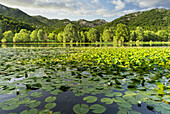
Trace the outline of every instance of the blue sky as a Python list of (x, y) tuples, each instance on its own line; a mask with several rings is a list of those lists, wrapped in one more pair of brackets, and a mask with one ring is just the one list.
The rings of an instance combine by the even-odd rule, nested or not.
[(164, 8), (169, 9), (170, 7), (170, 0), (0, 0), (0, 3), (9, 7), (18, 8), (23, 11), (30, 15), (41, 15), (48, 18), (53, 19), (67, 19), (65, 18), (72, 20), (86, 19), (87, 20), (104, 19), (107, 21), (111, 21), (117, 18), (126, 14), (135, 12), (149, 10), (155, 8)]

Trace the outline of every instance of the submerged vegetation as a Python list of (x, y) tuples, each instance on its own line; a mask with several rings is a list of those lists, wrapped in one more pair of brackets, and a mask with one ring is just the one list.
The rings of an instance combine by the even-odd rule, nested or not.
[[(150, 112), (160, 112), (164, 114), (170, 113), (170, 84), (169, 86), (170, 78), (170, 52), (169, 48), (1, 48), (0, 58), (1, 56), (0, 65), (0, 97), (7, 97), (6, 101), (4, 100), (0, 101), (0, 112), (5, 113), (11, 112), (16, 113), (26, 114), (31, 112), (35, 114), (40, 113), (51, 113), (55, 114), (64, 113), (75, 113), (79, 114), (84, 113), (114, 113), (122, 114), (129, 113), (142, 113), (143, 109), (139, 108), (145, 106), (145, 112), (150, 110)], [(64, 106), (69, 103), (67, 110), (59, 105)], [(67, 99), (71, 94), (75, 94), (73, 98)], [(68, 100), (61, 100), (65, 94), (69, 94), (64, 98)], [(10, 94), (13, 98), (9, 98)], [(64, 105), (61, 105), (63, 101)]]

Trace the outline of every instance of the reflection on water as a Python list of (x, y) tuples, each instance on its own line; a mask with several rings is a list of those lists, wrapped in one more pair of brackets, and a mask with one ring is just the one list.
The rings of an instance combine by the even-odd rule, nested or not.
[(151, 44), (153, 43), (147, 44), (138, 44), (140, 43), (136, 44), (122, 44), (124, 45), (111, 43), (109, 44), (102, 44), (98, 43), (88, 44), (68, 44), (62, 43), (64, 44), (0, 44), (1, 49), (2, 48), (11, 47), (65, 47), (63, 48), (68, 47), (168, 47), (170, 46), (170, 42), (169, 44), (163, 44), (165, 43), (159, 44)]

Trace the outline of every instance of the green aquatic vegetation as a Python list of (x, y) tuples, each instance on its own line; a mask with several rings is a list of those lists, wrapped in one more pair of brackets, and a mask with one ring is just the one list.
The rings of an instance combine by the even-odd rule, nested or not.
[[(95, 103), (97, 101), (106, 106), (104, 106), (107, 110), (109, 104), (115, 104), (119, 110), (119, 113), (137, 113), (131, 109), (132, 106), (138, 104), (138, 101), (145, 103), (149, 106), (153, 106), (154, 110), (163, 113), (168, 113), (169, 100), (170, 86), (169, 82), (170, 78), (170, 52), (169, 48), (8, 48), (0, 49), (0, 58), (1, 56), (0, 65), (0, 96), (12, 95), (17, 97), (6, 101), (2, 101), (0, 108), (2, 109), (3, 105), (7, 106), (13, 102), (19, 105), (18, 108), (22, 103), (25, 107), (38, 108), (38, 106), (43, 105), (40, 100), (43, 94), (44, 99), (47, 103), (45, 109), (48, 105), (52, 105), (56, 107), (54, 103), (58, 100), (57, 97), (62, 97), (62, 94), (73, 93), (76, 98), (82, 98), (86, 105), (88, 104), (88, 111), (90, 106), (93, 106), (87, 103)], [(49, 112), (55, 109), (52, 109), (47, 108)], [(91, 109), (92, 113), (97, 108)], [(47, 92), (50, 96), (45, 96)], [(98, 97), (98, 95), (103, 95), (103, 97)], [(56, 95), (54, 97), (50, 95)], [(168, 104), (165, 106), (162, 104)]]
[(74, 104), (73, 111), (77, 114), (85, 114), (89, 112), (89, 106), (85, 104), (76, 104), (75, 106)]
[(103, 113), (107, 110), (105, 106), (100, 104), (94, 104), (90, 106), (90, 110), (91, 109), (93, 113)]
[(101, 102), (107, 104), (112, 104), (113, 102), (113, 100), (109, 98), (103, 98), (102, 97)]
[(97, 97), (93, 96), (89, 96), (85, 97), (82, 99), (88, 103), (93, 103), (97, 101)]
[(50, 96), (46, 98), (45, 101), (46, 102), (54, 102), (56, 99), (56, 97), (55, 97)]
[(48, 109), (52, 109), (56, 107), (56, 103), (49, 103), (45, 105), (45, 108)]
[(37, 98), (42, 96), (42, 93), (40, 92), (35, 92), (30, 95), (30, 96), (34, 98)]

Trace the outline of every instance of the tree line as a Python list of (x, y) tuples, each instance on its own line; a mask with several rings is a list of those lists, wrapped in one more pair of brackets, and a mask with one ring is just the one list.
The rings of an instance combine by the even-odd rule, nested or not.
[(43, 30), (42, 29), (38, 29), (31, 31), (25, 29), (21, 29), (19, 32), (14, 34), (11, 30), (3, 32), (3, 26), (1, 22), (0, 24), (0, 39), (2, 43), (9, 42), (19, 43), (34, 42), (57, 42), (59, 43), (76, 42), (118, 42), (122, 43), (132, 41), (168, 41), (169, 35), (168, 31), (164, 30), (159, 30), (156, 32), (146, 30), (146, 31), (141, 27), (137, 27), (136, 30), (130, 31), (128, 27), (124, 24), (117, 24), (117, 26), (115, 27), (106, 27), (101, 34), (98, 30), (97, 28), (91, 28), (88, 30), (78, 30), (76, 26), (75, 25), (70, 23), (65, 27), (63, 31), (61, 31), (58, 33), (52, 32), (48, 34)]

